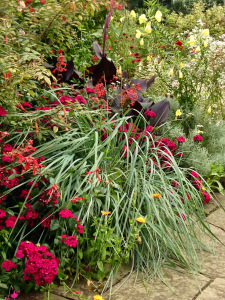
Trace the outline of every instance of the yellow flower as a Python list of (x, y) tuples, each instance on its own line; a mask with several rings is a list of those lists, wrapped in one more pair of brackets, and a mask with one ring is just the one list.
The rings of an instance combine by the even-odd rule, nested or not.
[(169, 75), (172, 76), (174, 75), (174, 71), (172, 67), (169, 72)]
[(110, 215), (112, 213), (110, 211), (106, 212), (107, 211), (101, 211), (101, 212), (103, 216)]
[(151, 26), (151, 22), (148, 22), (145, 28), (145, 32), (147, 33), (151, 33), (152, 29)]
[(136, 32), (136, 38), (139, 39), (140, 39), (142, 33), (140, 32), (142, 31), (136, 30), (137, 34)]
[(152, 60), (150, 55), (147, 56), (147, 61), (151, 62), (151, 60)]
[(153, 194), (152, 197), (157, 198), (159, 198), (163, 196), (160, 194)]
[(103, 297), (99, 295), (95, 295), (94, 298), (94, 300), (104, 300)]
[(180, 109), (176, 110), (176, 114), (175, 112), (176, 116), (177, 117), (182, 115), (182, 114), (181, 110)]
[(210, 35), (209, 34), (209, 29), (206, 29), (202, 31), (202, 34), (206, 36)]
[(139, 18), (139, 22), (140, 24), (148, 22), (147, 21), (147, 19), (145, 14), (142, 14)]
[(182, 62), (179, 64), (180, 68), (183, 68), (183, 63)]
[(208, 44), (205, 40), (204, 45), (205, 49), (208, 45)]
[(179, 72), (179, 78), (182, 79), (183, 78), (183, 74), (180, 70)]
[(211, 107), (210, 105), (207, 112), (210, 113), (211, 113)]
[(161, 22), (162, 18), (162, 14), (161, 11), (158, 10), (155, 15), (155, 19), (159, 22)]
[(125, 17), (121, 17), (120, 20), (121, 23), (124, 21)]
[(137, 220), (136, 221), (140, 223), (146, 223), (146, 220), (144, 218), (140, 217), (135, 219)]
[(122, 75), (122, 70), (121, 65), (118, 69), (117, 67), (117, 73), (120, 75)]
[(195, 49), (195, 52), (200, 52), (201, 50), (199, 46)]
[(192, 36), (190, 36), (188, 43), (191, 45), (189, 46), (194, 46), (195, 44), (195, 38), (192, 34)]
[(133, 9), (130, 13), (130, 15), (132, 18), (136, 18), (136, 14), (134, 10)]
[(205, 187), (202, 186), (201, 189), (203, 191), (207, 190), (205, 188)]
[(143, 46), (144, 44), (144, 42), (143, 37), (140, 41), (140, 46)]

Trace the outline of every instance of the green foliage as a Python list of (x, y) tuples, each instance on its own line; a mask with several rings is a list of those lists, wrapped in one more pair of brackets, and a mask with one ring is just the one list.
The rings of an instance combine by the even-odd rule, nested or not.
[(208, 178), (207, 179), (207, 183), (211, 189), (212, 189), (221, 193), (222, 194), (224, 194), (224, 187), (221, 182), (222, 181), (224, 185), (225, 174), (224, 169), (224, 167), (220, 164), (212, 164), (211, 167), (211, 171)]

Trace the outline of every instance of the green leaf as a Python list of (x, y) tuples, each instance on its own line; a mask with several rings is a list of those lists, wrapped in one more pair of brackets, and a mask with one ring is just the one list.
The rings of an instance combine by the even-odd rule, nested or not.
[(104, 272), (104, 269), (102, 261), (98, 261), (97, 264), (97, 265), (100, 270), (100, 271)]
[(58, 132), (58, 127), (57, 126), (53, 126), (53, 132), (56, 133)]
[(50, 229), (52, 230), (56, 230), (60, 227), (59, 222), (57, 219), (52, 219), (51, 221), (51, 225)]
[(28, 93), (34, 98), (35, 95), (33, 91), (32, 90), (28, 90)]
[(79, 258), (82, 259), (83, 257), (83, 252), (80, 248), (78, 251)]

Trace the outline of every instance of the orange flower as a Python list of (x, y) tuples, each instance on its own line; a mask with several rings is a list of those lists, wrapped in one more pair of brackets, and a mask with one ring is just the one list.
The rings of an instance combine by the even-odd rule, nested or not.
[(110, 211), (106, 212), (107, 211), (101, 211), (101, 212), (103, 216), (108, 215), (112, 214), (111, 213)]
[(153, 194), (152, 197), (157, 198), (159, 198), (163, 196), (160, 194)]

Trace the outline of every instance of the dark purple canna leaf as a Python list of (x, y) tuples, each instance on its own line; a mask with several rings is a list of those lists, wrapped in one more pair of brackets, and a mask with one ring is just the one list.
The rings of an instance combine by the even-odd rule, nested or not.
[(93, 48), (96, 55), (100, 60), (102, 57), (103, 57), (101, 49), (99, 45), (95, 40), (93, 43)]
[(105, 77), (106, 82), (111, 82), (109, 81), (113, 80), (114, 75), (116, 75), (116, 68), (113, 62), (109, 60), (105, 57), (103, 57), (99, 63), (95, 68), (93, 72), (93, 85), (96, 85), (101, 78), (102, 76), (106, 76)]
[(131, 85), (136, 85), (138, 84), (141, 89), (139, 90), (142, 91), (146, 91), (147, 87), (147, 83), (145, 79), (133, 79), (130, 84)]
[(168, 117), (170, 113), (170, 104), (168, 100), (166, 99), (163, 100), (155, 104), (150, 107), (151, 111), (155, 112), (156, 116), (154, 117), (150, 117), (147, 119), (151, 120), (151, 124), (152, 126), (159, 125), (165, 121)]
[(147, 83), (147, 89), (154, 83), (156, 76), (155, 74)]
[(133, 116), (138, 117), (141, 112), (143, 112), (143, 108), (141, 104), (137, 101), (135, 101), (134, 105), (130, 108), (128, 113), (127, 116)]
[(128, 79), (128, 75), (126, 71), (123, 71), (122, 74), (122, 78), (124, 79)]
[(106, 40), (107, 32), (111, 19), (114, 9), (115, 3), (115, 1), (113, 1), (111, 5), (111, 8), (106, 18), (103, 32), (103, 46), (102, 57), (105, 57), (106, 56), (105, 52), (105, 48)]

